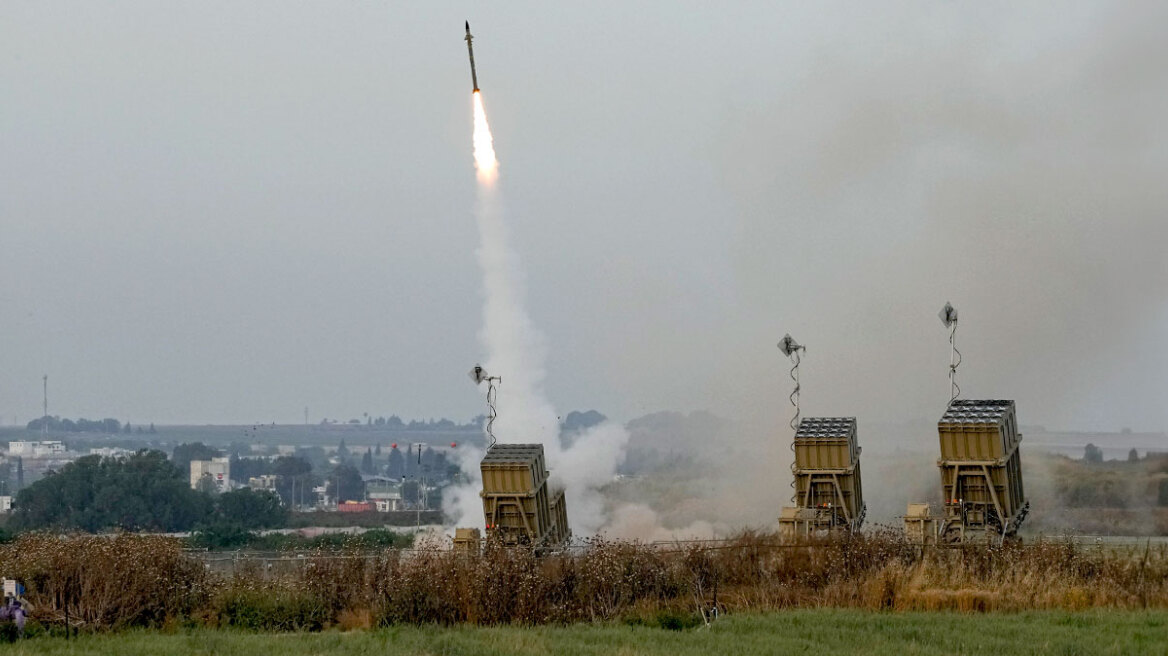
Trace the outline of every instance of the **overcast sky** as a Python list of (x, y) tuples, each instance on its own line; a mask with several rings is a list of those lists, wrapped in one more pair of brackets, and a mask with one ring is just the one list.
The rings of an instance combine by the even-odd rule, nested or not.
[(482, 358), (468, 72), (462, 23), (471, 20), (480, 80), (501, 166), (500, 189), (514, 244), (526, 271), (531, 315), (548, 338), (548, 394), (561, 409), (594, 408), (622, 420), (655, 410), (702, 408), (785, 427), (786, 365), (775, 344), (787, 331), (806, 344), (804, 414), (858, 415), (861, 423), (935, 421), (948, 397), (946, 332), (935, 315), (947, 299), (959, 308), (964, 396), (1018, 399), (1020, 422), (1054, 428), (1163, 430), (1168, 428), (1168, 80), (1165, 5), (1154, 3), (733, 3), (31, 2), (0, 3), (0, 417), (5, 423), (39, 416), (41, 375), (49, 374), (51, 414), (163, 423), (289, 422), (374, 415), (468, 418), (482, 411), (482, 397), (464, 373)]

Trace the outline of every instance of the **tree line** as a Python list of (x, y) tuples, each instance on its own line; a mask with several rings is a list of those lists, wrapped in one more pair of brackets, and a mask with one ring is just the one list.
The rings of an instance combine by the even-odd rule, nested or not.
[(7, 528), (17, 531), (44, 529), (69, 529), (95, 532), (110, 530), (173, 532), (225, 525), (237, 526), (245, 530), (283, 526), (289, 513), (276, 495), (269, 492), (244, 489), (213, 495), (190, 488), (188, 474), (179, 470), (161, 451), (144, 449), (130, 456), (118, 457), (86, 456), (69, 463), (18, 492)]
[[(30, 431), (39, 431), (46, 430), (56, 432), (76, 433), (131, 434), (135, 430), (129, 422), (122, 424), (119, 420), (112, 418), (107, 418), (99, 420), (92, 420), (84, 418), (79, 418), (75, 420), (53, 416), (46, 416), (31, 420), (25, 427)], [(136, 432), (140, 434), (157, 434), (153, 423), (146, 429), (139, 425)]]

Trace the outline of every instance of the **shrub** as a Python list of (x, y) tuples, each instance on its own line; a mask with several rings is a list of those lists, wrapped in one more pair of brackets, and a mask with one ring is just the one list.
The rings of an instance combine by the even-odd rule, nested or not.
[(115, 537), (80, 536), (65, 538), (40, 534), (25, 534), (9, 544), (0, 545), (0, 572), (24, 582), (34, 617), (44, 622), (63, 623), (67, 614), (73, 626), (91, 630), (114, 629), (132, 626), (160, 626), (167, 618), (189, 616), (193, 609), (204, 602), (212, 584), (202, 565), (183, 554), (179, 541), (159, 536), (124, 535)]

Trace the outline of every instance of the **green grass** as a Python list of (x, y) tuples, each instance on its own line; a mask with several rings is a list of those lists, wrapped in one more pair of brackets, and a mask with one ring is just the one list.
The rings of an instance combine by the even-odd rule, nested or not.
[(710, 627), (678, 631), (618, 624), (524, 627), (398, 627), (366, 632), (329, 631), (312, 634), (267, 634), (205, 629), (173, 633), (142, 631), (84, 637), (67, 641), (62, 638), (34, 638), (0, 650), (10, 654), (133, 655), (168, 654), (266, 656), (271, 654), (410, 655), (587, 655), (658, 654), (664, 656), (735, 654), (803, 654), (852, 656), (870, 654), (984, 654), (993, 656), (1020, 654), (1168, 654), (1168, 612), (1093, 611), (1084, 613), (1034, 612), (1015, 614), (889, 613), (830, 610), (801, 610), (778, 613), (724, 617)]

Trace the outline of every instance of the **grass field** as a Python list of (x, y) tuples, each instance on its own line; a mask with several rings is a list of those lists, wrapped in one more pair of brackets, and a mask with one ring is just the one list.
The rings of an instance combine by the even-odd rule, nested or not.
[(0, 650), (16, 655), (50, 654), (143, 655), (168, 654), (266, 656), (272, 654), (405, 655), (585, 655), (658, 654), (666, 656), (733, 654), (805, 654), (853, 656), (862, 654), (982, 654), (998, 656), (1018, 654), (1168, 654), (1168, 612), (1093, 611), (1080, 613), (1032, 612), (1013, 614), (889, 613), (844, 610), (799, 610), (786, 612), (725, 617), (710, 626), (679, 631), (609, 623), (534, 627), (396, 627), (372, 631), (301, 633), (251, 633), (208, 629), (171, 633), (141, 630), (66, 640), (62, 638), (34, 638)]

